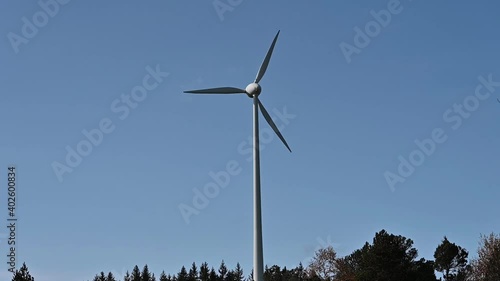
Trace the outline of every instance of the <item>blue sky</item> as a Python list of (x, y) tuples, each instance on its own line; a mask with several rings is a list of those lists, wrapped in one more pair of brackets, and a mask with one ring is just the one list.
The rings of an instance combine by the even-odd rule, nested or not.
[[(264, 246), (265, 264), (293, 267), (311, 257), (316, 248), (332, 243), (340, 256), (351, 253), (381, 229), (413, 239), (421, 257), (430, 259), (444, 235), (475, 254), (480, 233), (500, 232), (499, 204), (500, 110), (498, 85), (486, 87), (477, 77), (500, 81), (497, 1), (468, 2), (381, 1), (233, 1), (230, 10), (218, 13), (212, 1), (74, 1), (50, 6), (50, 17), (36, 1), (5, 1), (0, 4), (1, 61), (0, 78), (3, 93), (0, 108), (0, 175), (3, 187), (1, 206), (5, 205), (7, 167), (13, 163), (17, 168), (17, 262), (25, 261), (38, 281), (86, 280), (102, 270), (120, 274), (136, 265), (148, 264), (152, 272), (176, 273), (182, 265), (205, 262), (217, 268), (223, 258), (231, 269), (240, 261), (247, 276), (252, 266), (252, 164), (245, 153), (252, 130), (251, 100), (244, 95), (224, 96), (188, 96), (182, 90), (223, 86), (243, 87), (252, 82), (277, 30), (281, 30), (268, 71), (262, 81), (262, 100), (294, 152), (290, 154), (277, 138), (268, 135), (261, 154)], [(224, 171), (229, 162), (239, 171), (187, 224), (178, 207), (182, 204), (193, 206), (195, 191), (214, 181), (208, 173)], [(91, 131), (102, 126), (108, 131), (73, 168), (66, 165), (67, 146), (74, 150), (87, 139), (81, 131)], [(432, 138), (434, 129), (442, 133), (433, 149), (420, 153), (414, 141)], [(398, 173), (399, 156), (418, 162), (411, 175)], [(149, 89), (132, 107), (121, 98), (146, 85)], [(0, 245), (3, 259), (0, 276), (6, 276), (7, 230), (3, 227)], [(373, 28), (368, 44), (356, 45), (356, 26), (363, 30)], [(373, 26), (373, 12), (392, 11), (390, 20)], [(53, 168), (54, 161), (73, 169), (58, 178)], [(36, 32), (24, 27), (23, 17), (33, 24), (33, 15), (39, 26)], [(358, 50), (347, 57), (340, 47), (343, 42)], [(390, 187), (385, 176), (388, 172), (401, 178)], [(6, 223), (7, 211), (3, 206), (0, 218)], [(454, 107), (466, 103), (461, 114)], [(155, 80), (150, 71), (161, 73)], [(269, 127), (262, 120), (262, 131)]]

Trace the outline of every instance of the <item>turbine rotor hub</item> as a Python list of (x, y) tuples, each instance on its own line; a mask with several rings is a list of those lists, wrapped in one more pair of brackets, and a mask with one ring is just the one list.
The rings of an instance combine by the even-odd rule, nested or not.
[(259, 84), (257, 83), (250, 83), (245, 89), (245, 90), (250, 97), (257, 96), (261, 93), (261, 88)]

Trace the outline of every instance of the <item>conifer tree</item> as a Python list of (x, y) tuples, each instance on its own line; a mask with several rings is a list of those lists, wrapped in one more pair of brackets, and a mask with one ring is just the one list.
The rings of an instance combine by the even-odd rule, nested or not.
[(195, 262), (193, 262), (188, 274), (188, 281), (197, 281), (198, 279), (198, 270), (196, 265)]
[(162, 271), (161, 275), (160, 273), (159, 281), (168, 281), (167, 274), (166, 276), (165, 271)]
[(136, 264), (133, 269), (130, 277), (130, 281), (141, 281), (141, 274), (140, 270)]
[(235, 276), (235, 280), (238, 281), (244, 281), (244, 275), (243, 270), (240, 265), (239, 262), (238, 262), (234, 271)]
[[(129, 272), (127, 269), (125, 276), (124, 275), (124, 280), (122, 281), (131, 281), (131, 277)], [(120, 279), (119, 281), (121, 281)]]
[(106, 278), (106, 281), (117, 281), (112, 272), (109, 272)]
[(455, 280), (460, 271), (464, 270), (467, 264), (468, 252), (464, 249), (454, 243), (449, 242), (446, 236), (445, 236), (440, 245), (436, 249), (434, 254), (435, 260), (435, 269), (438, 271), (443, 273), (443, 276), (446, 281)]
[(182, 270), (178, 273), (177, 277), (177, 281), (188, 281), (188, 274), (186, 269), (183, 265), (181, 269)]
[(93, 280), (94, 281), (107, 281), (105, 273), (102, 270), (100, 274), (95, 276)]
[(143, 268), (143, 270), (141, 274), (141, 281), (151, 281), (152, 277), (151, 276), (151, 272), (150, 274), (149, 269), (147, 265), (147, 263)]
[(34, 281), (34, 277), (31, 276), (27, 267), (25, 263), (23, 263), (22, 267), (18, 270), (15, 271), (12, 281)]
[(216, 273), (216, 272), (213, 267), (212, 267), (210, 271), (209, 277), (209, 281), (218, 281), (218, 277)]
[(209, 271), (208, 264), (205, 262), (201, 264), (200, 269), (199, 275), (200, 281), (209, 281), (209, 276), (210, 272)]
[(221, 264), (218, 271), (219, 273), (219, 279), (220, 281), (224, 281), (226, 280), (227, 268), (224, 262), (224, 260), (222, 260)]

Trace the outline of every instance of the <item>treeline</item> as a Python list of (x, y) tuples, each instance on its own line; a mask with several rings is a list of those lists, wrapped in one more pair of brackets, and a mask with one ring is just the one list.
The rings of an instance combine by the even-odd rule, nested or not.
[[(362, 247), (343, 257), (338, 257), (335, 249), (331, 246), (317, 250), (309, 264), (304, 267), (301, 263), (294, 268), (281, 267), (277, 265), (265, 266), (264, 281), (441, 281), (500, 281), (500, 235), (491, 234), (486, 236), (481, 235), (477, 252), (477, 256), (471, 259), (467, 250), (445, 238), (436, 247), (433, 260), (418, 259), (418, 251), (413, 246), (413, 240), (399, 235), (389, 234), (385, 229), (375, 234), (372, 243), (366, 242)], [(216, 270), (205, 262), (198, 267), (194, 262), (188, 269), (183, 266), (176, 274), (167, 274), (163, 271), (157, 276), (150, 272), (146, 264), (141, 271), (137, 265), (120, 280), (111, 273), (99, 272), (91, 281), (253, 281), (252, 272), (245, 274), (239, 263), (232, 269), (228, 269), (223, 260)], [(22, 268), (16, 272), (13, 281), (34, 281), (27, 269), (25, 264)], [(439, 280), (436, 275), (440, 276)]]

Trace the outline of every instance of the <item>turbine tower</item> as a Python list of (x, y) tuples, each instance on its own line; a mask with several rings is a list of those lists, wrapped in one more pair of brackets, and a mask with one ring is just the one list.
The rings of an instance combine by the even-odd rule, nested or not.
[(184, 93), (201, 94), (246, 94), (253, 99), (253, 143), (254, 187), (253, 195), (254, 209), (254, 231), (253, 229), (254, 239), (253, 259), (254, 267), (254, 281), (263, 281), (263, 256), (262, 233), (261, 204), (260, 168), (259, 125), (258, 119), (259, 108), (268, 123), (290, 152), (291, 150), (287, 143), (258, 97), (262, 91), (259, 83), (265, 73), (272, 55), (274, 47), (278, 38), (280, 31), (278, 31), (262, 64), (253, 83), (251, 83), (244, 89), (232, 87), (225, 87), (184, 91)]

